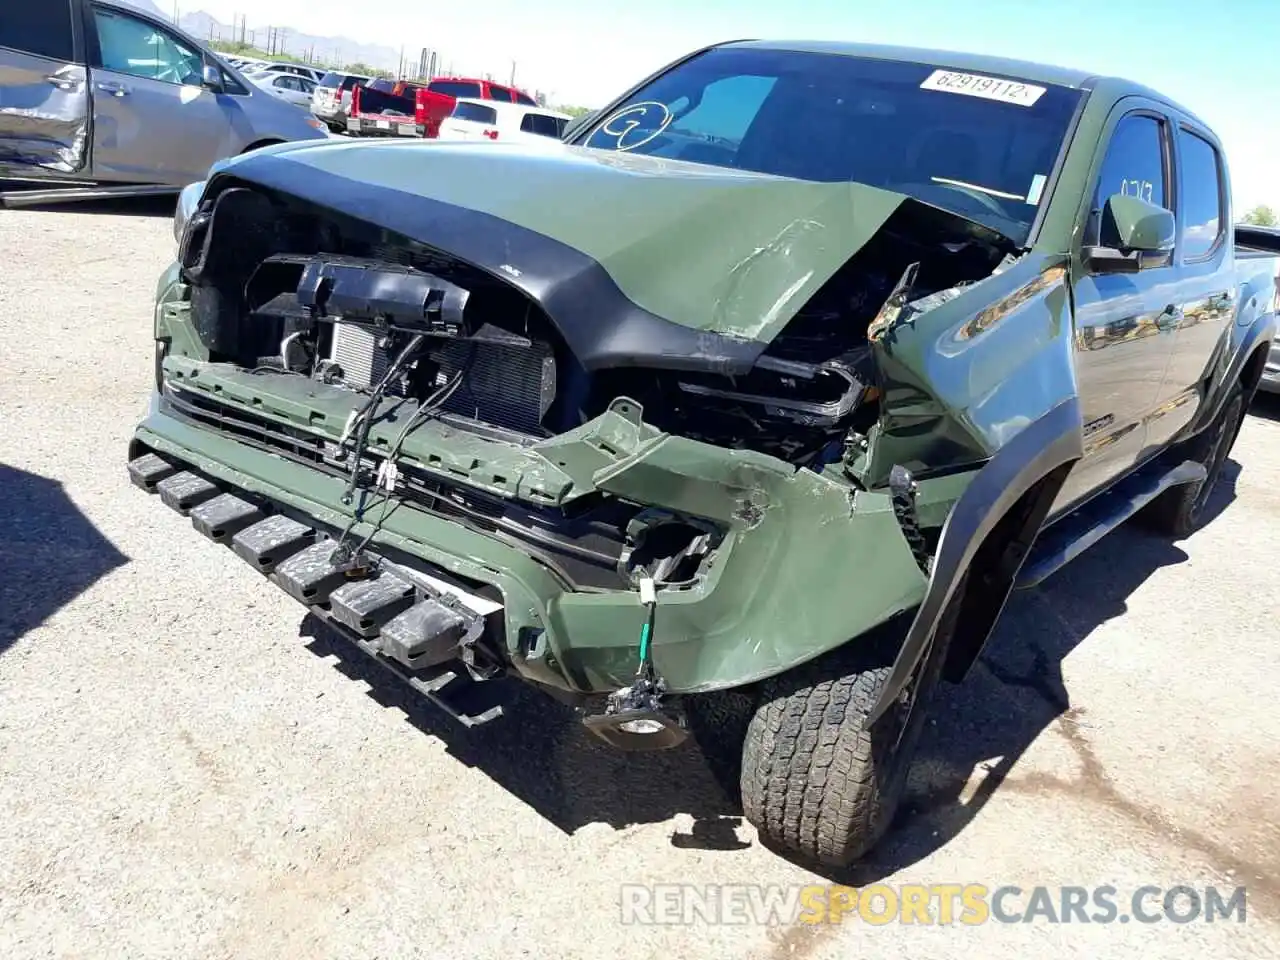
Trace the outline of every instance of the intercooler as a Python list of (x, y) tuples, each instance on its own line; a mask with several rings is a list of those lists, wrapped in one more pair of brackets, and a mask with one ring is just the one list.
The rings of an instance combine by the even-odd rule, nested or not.
[[(440, 409), (448, 413), (524, 434), (539, 434), (541, 421), (555, 398), (556, 374), (553, 351), (546, 342), (508, 343), (463, 340), (442, 340), (441, 345), (428, 351), (424, 359), (436, 369), (433, 387), (445, 386), (461, 371), (462, 381)], [(381, 344), (378, 333), (358, 324), (334, 323), (330, 360), (342, 368), (345, 382), (356, 388), (368, 388), (379, 382), (389, 369), (398, 348)], [(398, 386), (388, 392), (401, 393)]]

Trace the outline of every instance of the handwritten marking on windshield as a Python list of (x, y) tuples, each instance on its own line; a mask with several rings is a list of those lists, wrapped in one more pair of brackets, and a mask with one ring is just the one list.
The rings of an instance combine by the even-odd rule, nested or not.
[(1025, 202), (1024, 196), (1001, 191), (963, 181), (933, 176), (929, 178), (934, 182), (966, 189), (974, 190), (982, 193), (1001, 198)]
[[(633, 104), (620, 110), (607, 119), (597, 130), (616, 139), (615, 149), (621, 151), (633, 150), (651, 141), (663, 133), (673, 120), (673, 115), (665, 104), (655, 101), (647, 101)], [(651, 130), (644, 131), (644, 135), (630, 143), (626, 142), (628, 137), (636, 130), (646, 123), (652, 117), (660, 119), (657, 125)]]

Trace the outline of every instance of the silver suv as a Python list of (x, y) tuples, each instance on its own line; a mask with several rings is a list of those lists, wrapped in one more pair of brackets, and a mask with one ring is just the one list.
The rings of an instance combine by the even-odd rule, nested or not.
[(164, 20), (109, 0), (44, 0), (38, 3), (0, 3), (0, 177), (179, 188), (203, 179), (214, 162), (270, 143), (328, 138), (324, 123), (255, 87), (191, 36)]

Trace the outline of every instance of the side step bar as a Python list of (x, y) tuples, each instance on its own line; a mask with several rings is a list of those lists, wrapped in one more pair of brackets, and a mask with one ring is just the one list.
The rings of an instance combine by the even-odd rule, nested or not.
[(1192, 460), (1172, 467), (1161, 462), (1139, 470), (1041, 532), (1023, 566), (1015, 588), (1024, 589), (1038, 585), (1133, 516), (1167, 490), (1176, 486), (1204, 481), (1208, 473), (1203, 465)]
[(66, 187), (51, 189), (21, 189), (0, 191), (0, 208), (20, 208), (65, 203), (84, 202), (172, 195), (176, 197), (179, 191), (172, 186), (154, 185), (138, 186), (79, 187)]
[(496, 672), (470, 670), (462, 658), (475, 655), (471, 646), (484, 632), (486, 616), (501, 606), (483, 598), (472, 598), (433, 579), (391, 564), (376, 574), (356, 579), (330, 563), (336, 544), (325, 532), (292, 519), (241, 491), (226, 491), (208, 478), (150, 452), (128, 463), (131, 481), (191, 521), (194, 528), (208, 539), (225, 546), (305, 606), (321, 623), (405, 681), (465, 727), (479, 726), (503, 715), (503, 707), (494, 701), (495, 686), (483, 682)]

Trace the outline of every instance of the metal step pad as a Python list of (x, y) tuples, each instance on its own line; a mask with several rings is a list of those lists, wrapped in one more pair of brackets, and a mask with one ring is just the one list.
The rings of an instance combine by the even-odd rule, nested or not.
[(283, 515), (275, 515), (242, 530), (233, 536), (231, 544), (234, 552), (262, 572), (268, 573), (280, 563), (313, 543), (316, 537), (314, 530)]
[(270, 578), (297, 600), (306, 604), (322, 604), (328, 601), (333, 591), (349, 582), (346, 571), (332, 567), (330, 559), (337, 546), (331, 539), (314, 544), (288, 558), (277, 566)]
[(219, 493), (217, 486), (205, 478), (190, 472), (184, 471), (163, 479), (156, 484), (156, 490), (165, 505), (185, 515), (194, 507), (216, 497)]
[[(440, 665), (458, 656), (461, 642), (468, 637), (469, 624), (462, 614), (435, 599), (428, 599), (414, 605), (384, 625), (379, 636), (381, 652), (414, 670)], [(473, 631), (477, 635), (483, 628), (483, 620), (473, 617), (480, 630)]]
[(178, 472), (179, 468), (151, 452), (132, 461), (128, 465), (128, 470), (132, 484), (150, 493), (155, 491), (156, 484)]
[(332, 592), (329, 599), (333, 618), (362, 637), (369, 638), (377, 635), (384, 624), (410, 607), (415, 601), (415, 588), (410, 583), (384, 572), (375, 579), (349, 583)]

